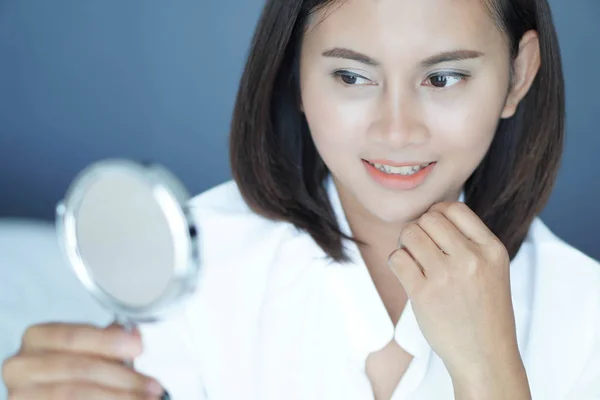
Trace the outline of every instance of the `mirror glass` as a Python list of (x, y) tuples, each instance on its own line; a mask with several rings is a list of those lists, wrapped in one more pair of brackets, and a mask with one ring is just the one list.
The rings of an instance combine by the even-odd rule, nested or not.
[(188, 194), (182, 184), (164, 168), (157, 166), (149, 166), (122, 160), (109, 160), (94, 164), (80, 173), (70, 186), (66, 196), (57, 208), (57, 228), (62, 247), (78, 278), (90, 293), (104, 306), (114, 313), (121, 322), (156, 319), (164, 310), (191, 293), (196, 286), (199, 269), (199, 258), (196, 243), (196, 229), (187, 211)]
[(99, 178), (88, 187), (75, 213), (76, 219), (76, 235), (79, 254), (83, 263), (98, 286), (114, 299), (131, 307), (142, 307), (154, 303), (164, 294), (175, 273), (175, 259), (172, 233), (164, 212), (153, 194), (153, 188), (151, 184), (123, 171), (114, 171)]

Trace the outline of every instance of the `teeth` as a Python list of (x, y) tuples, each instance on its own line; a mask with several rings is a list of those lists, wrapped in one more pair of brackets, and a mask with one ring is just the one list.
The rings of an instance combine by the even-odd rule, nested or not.
[(388, 174), (411, 175), (417, 172), (428, 166), (429, 164), (420, 165), (412, 166), (406, 166), (398, 167), (381, 164), (375, 164), (371, 163), (374, 167), (383, 172)]

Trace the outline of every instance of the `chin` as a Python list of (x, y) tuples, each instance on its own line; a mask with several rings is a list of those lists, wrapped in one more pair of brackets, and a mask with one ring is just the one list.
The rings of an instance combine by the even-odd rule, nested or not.
[(371, 203), (372, 205), (368, 208), (371, 214), (383, 222), (392, 224), (394, 223), (403, 224), (417, 219), (426, 212), (433, 203), (429, 204), (428, 203), (416, 204), (404, 204), (398, 201), (393, 204)]
[(347, 199), (349, 205), (357, 211), (360, 209), (380, 221), (387, 224), (402, 224), (416, 220), (422, 216), (432, 205), (442, 200), (445, 196), (434, 189), (430, 187), (432, 182), (412, 190), (402, 191), (389, 191), (375, 185), (372, 181), (368, 180), (358, 185), (345, 185), (338, 181), (336, 182), (342, 200)]

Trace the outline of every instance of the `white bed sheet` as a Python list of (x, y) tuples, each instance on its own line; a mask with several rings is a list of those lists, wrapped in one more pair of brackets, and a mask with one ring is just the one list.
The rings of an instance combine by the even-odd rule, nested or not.
[[(19, 219), (0, 219), (0, 360), (3, 361), (18, 350), (23, 332), (31, 324), (52, 321), (88, 323), (103, 325), (109, 324), (113, 318), (91, 298), (76, 279), (60, 251), (53, 224), (42, 221)], [(7, 399), (5, 386), (1, 381), (0, 388), (0, 400)]]

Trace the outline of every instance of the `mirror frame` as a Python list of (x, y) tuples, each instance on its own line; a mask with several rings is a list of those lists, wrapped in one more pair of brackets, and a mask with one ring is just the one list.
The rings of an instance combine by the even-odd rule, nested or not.
[[(64, 199), (56, 206), (56, 228), (62, 251), (77, 277), (91, 295), (103, 306), (121, 319), (125, 318), (137, 322), (150, 322), (161, 318), (180, 302), (191, 296), (197, 286), (200, 269), (200, 260), (198, 248), (198, 231), (190, 214), (187, 204), (190, 197), (183, 185), (170, 172), (158, 165), (139, 163), (127, 160), (110, 159), (97, 162), (89, 166), (79, 173), (69, 187)], [(150, 187), (155, 200), (162, 211), (169, 227), (173, 243), (175, 265), (172, 281), (159, 299), (148, 305), (131, 307), (121, 302), (108, 293), (95, 282), (92, 274), (78, 252), (77, 225), (77, 211), (89, 188), (100, 179), (106, 179), (116, 172), (120, 174), (125, 173), (139, 180)]]

